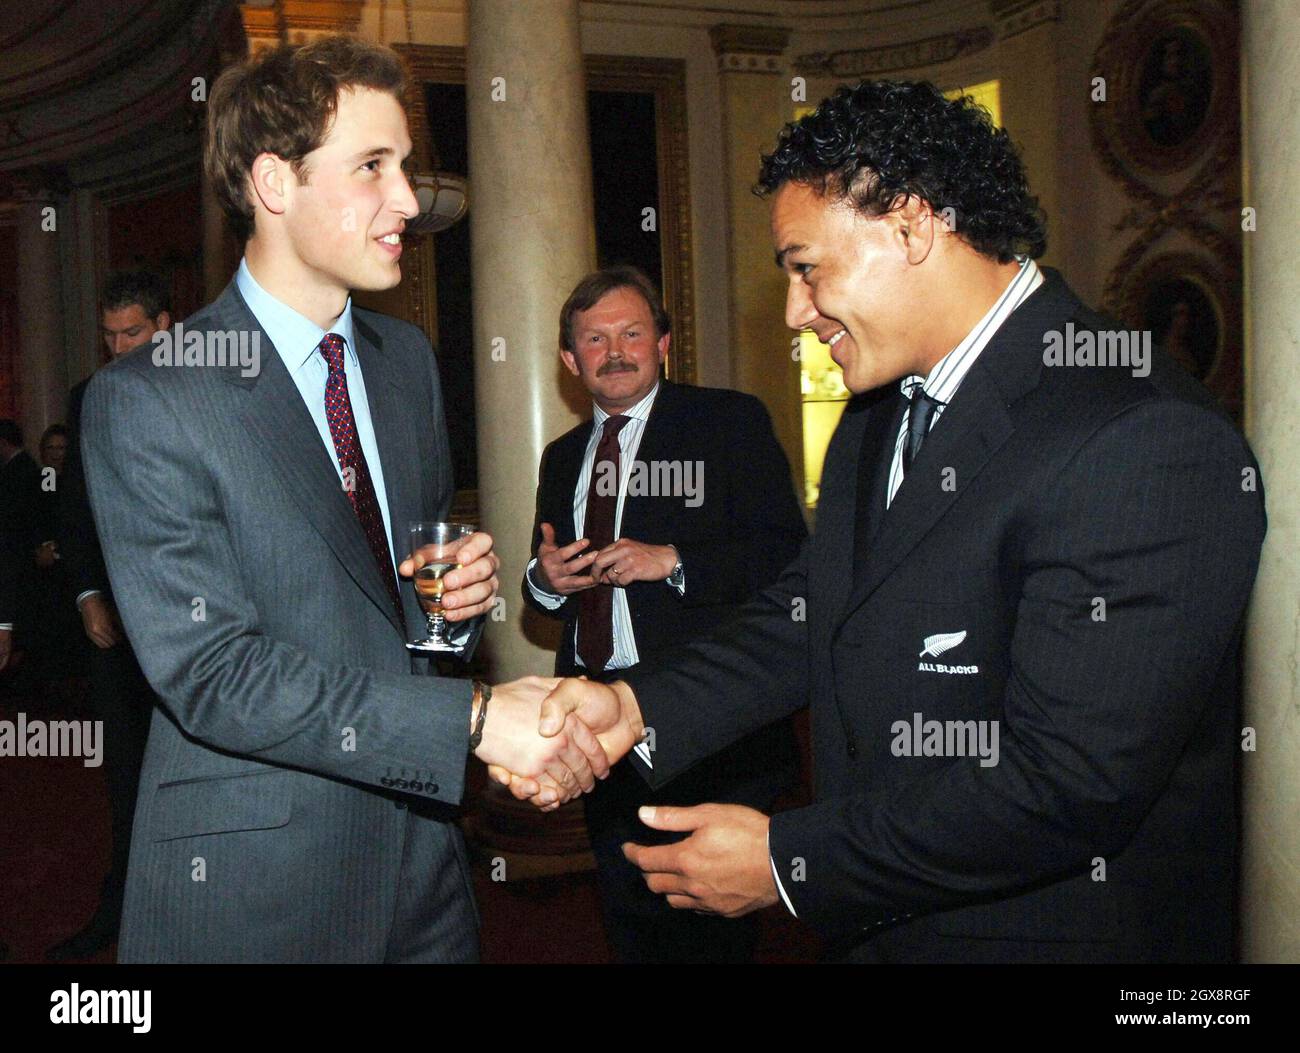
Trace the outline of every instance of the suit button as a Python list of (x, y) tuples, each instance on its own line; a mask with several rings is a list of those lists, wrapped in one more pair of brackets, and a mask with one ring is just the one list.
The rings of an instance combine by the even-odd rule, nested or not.
[(407, 807), (406, 803), (401, 801), (394, 802), (396, 809), (401, 810), (405, 810)]
[(426, 792), (431, 795), (436, 794), (439, 790), (438, 784), (434, 783), (428, 783), (426, 786)]

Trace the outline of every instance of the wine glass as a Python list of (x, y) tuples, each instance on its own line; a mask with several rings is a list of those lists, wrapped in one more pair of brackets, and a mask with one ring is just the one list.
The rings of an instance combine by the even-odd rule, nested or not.
[(475, 531), (475, 526), (445, 522), (417, 521), (410, 524), (411, 555), (417, 566), (412, 579), (417, 597), (425, 613), (428, 627), (427, 639), (407, 643), (408, 650), (419, 653), (461, 654), (464, 648), (446, 638), (446, 623), (442, 606), (444, 587), (443, 578), (449, 572), (461, 566), (457, 558), (458, 551), (465, 539)]

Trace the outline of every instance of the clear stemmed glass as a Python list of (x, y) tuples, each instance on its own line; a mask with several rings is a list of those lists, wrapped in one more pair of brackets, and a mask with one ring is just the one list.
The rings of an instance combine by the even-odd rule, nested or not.
[(418, 601), (425, 613), (428, 626), (427, 639), (409, 642), (406, 646), (410, 651), (422, 653), (460, 654), (464, 647), (446, 639), (446, 620), (443, 613), (442, 600), (444, 590), (443, 577), (460, 566), (456, 554), (466, 538), (476, 530), (473, 526), (446, 522), (417, 521), (410, 524), (411, 557), (417, 566), (412, 578)]

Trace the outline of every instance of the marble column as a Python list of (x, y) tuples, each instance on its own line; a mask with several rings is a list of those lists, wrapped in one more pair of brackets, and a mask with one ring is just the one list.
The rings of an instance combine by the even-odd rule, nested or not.
[(493, 534), (500, 557), (504, 621), (489, 621), (486, 639), (493, 676), (498, 680), (551, 671), (554, 662), (555, 624), (526, 610), (518, 589), (529, 555), (539, 460), (545, 445), (589, 413), (589, 402), (575, 394), (558, 360), (557, 315), (570, 289), (595, 263), (591, 162), (577, 0), (470, 0), (468, 10), (467, 99), (480, 521)]
[(724, 134), (725, 181), (730, 237), (730, 340), (733, 386), (763, 400), (794, 473), (797, 494), (804, 494), (803, 426), (799, 362), (791, 356), (793, 333), (784, 324), (786, 281), (774, 265), (768, 206), (750, 191), (757, 177), (759, 154), (772, 150), (782, 124), (793, 118), (795, 105), (783, 54), (790, 34), (787, 28), (719, 25), (712, 28), (711, 37), (719, 62)]
[(1300, 29), (1292, 0), (1258, 0), (1244, 8), (1242, 43), (1245, 130), (1243, 206), (1255, 209), (1257, 230), (1245, 233), (1246, 368), (1246, 430), (1261, 466), (1266, 492), (1269, 526), (1249, 617), (1245, 677), (1245, 724), (1254, 730), (1255, 748), (1243, 754), (1244, 857), (1242, 958), (1252, 962), (1300, 962), (1300, 720), (1300, 535), (1300, 381), (1295, 364), (1300, 358), (1300, 276), (1295, 263), (1294, 187), (1300, 179), (1300, 142), (1295, 115), (1300, 106)]
[(69, 388), (63, 333), (62, 287), (59, 240), (63, 224), (70, 219), (65, 202), (39, 199), (21, 205), (17, 215), (19, 367), (20, 393), (19, 412), (27, 446), (34, 452), (42, 432), (49, 424), (63, 419)]

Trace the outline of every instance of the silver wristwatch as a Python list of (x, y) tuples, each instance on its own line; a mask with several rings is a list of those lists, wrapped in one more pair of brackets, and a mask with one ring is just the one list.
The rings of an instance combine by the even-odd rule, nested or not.
[(684, 569), (682, 561), (679, 558), (666, 581), (668, 585), (679, 590), (684, 586)]

